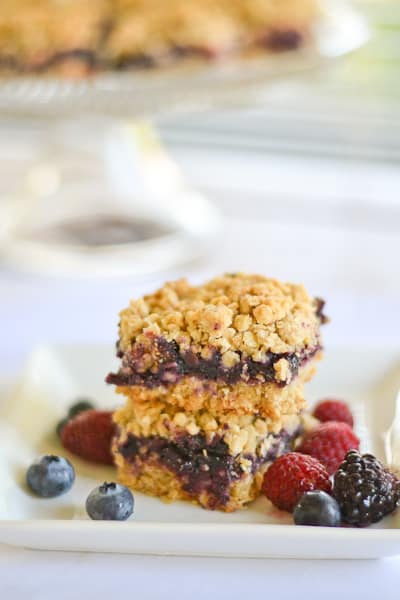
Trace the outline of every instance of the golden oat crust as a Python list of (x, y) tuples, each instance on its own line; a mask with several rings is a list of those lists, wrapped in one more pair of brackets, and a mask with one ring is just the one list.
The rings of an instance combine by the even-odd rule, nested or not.
[(155, 496), (168, 503), (178, 500), (190, 501), (207, 509), (214, 508), (226, 512), (232, 512), (244, 508), (260, 494), (263, 476), (270, 463), (263, 464), (254, 476), (246, 475), (238, 481), (230, 484), (229, 491), (229, 501), (224, 505), (219, 504), (214, 507), (214, 499), (205, 491), (196, 496), (190, 495), (183, 489), (181, 481), (170, 470), (155, 463), (142, 464), (138, 471), (133, 471), (129, 462), (118, 456), (116, 460), (118, 469), (118, 480), (124, 485), (131, 489), (148, 495)]

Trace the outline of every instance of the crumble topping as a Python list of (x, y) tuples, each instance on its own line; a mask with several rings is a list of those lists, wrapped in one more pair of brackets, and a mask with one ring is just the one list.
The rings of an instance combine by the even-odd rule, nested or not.
[[(285, 283), (258, 275), (247, 275), (239, 273), (218, 277), (201, 286), (191, 286), (186, 279), (167, 283), (153, 294), (131, 301), (129, 307), (120, 313), (120, 337), (119, 348), (121, 352), (128, 352), (136, 345), (151, 349), (155, 338), (162, 337), (169, 341), (176, 341), (182, 353), (188, 350), (208, 359), (213, 350), (220, 352), (224, 366), (232, 367), (243, 357), (249, 357), (255, 361), (262, 362), (267, 352), (280, 353), (300, 352), (303, 348), (319, 346), (319, 329), (322, 319), (318, 312), (321, 300), (310, 297), (303, 286)], [(286, 381), (289, 367), (280, 360), (275, 369), (279, 380)]]

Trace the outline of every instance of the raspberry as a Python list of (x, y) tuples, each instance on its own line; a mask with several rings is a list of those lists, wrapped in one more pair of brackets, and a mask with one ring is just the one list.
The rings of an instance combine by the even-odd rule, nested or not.
[(354, 426), (353, 416), (347, 404), (340, 400), (330, 399), (325, 399), (318, 403), (315, 408), (313, 414), (319, 421), (324, 422), (335, 421), (347, 423), (350, 427)]
[(342, 519), (346, 523), (357, 526), (365, 526), (380, 520), (386, 515), (391, 513), (397, 508), (400, 498), (400, 482), (380, 461), (370, 454), (361, 454), (353, 449), (346, 454), (345, 460), (341, 464), (334, 477), (334, 495), (341, 509)]
[(276, 459), (265, 473), (262, 486), (262, 491), (266, 496), (277, 508), (291, 512), (305, 492), (315, 490), (320, 490), (330, 493), (331, 489), (331, 483), (328, 472), (323, 465), (313, 458), (296, 452), (290, 452)]
[(348, 424), (340, 422), (331, 421), (321, 424), (311, 431), (306, 433), (297, 451), (312, 456), (321, 462), (327, 469), (330, 475), (336, 471), (346, 454), (350, 449), (358, 449), (360, 441), (352, 429)]
[(111, 445), (115, 432), (115, 426), (112, 420), (112, 412), (95, 410), (89, 410), (79, 414), (67, 422), (62, 429), (61, 434), (61, 441), (63, 446), (72, 453), (82, 458), (95, 462), (106, 464), (113, 464), (113, 458), (111, 452)]

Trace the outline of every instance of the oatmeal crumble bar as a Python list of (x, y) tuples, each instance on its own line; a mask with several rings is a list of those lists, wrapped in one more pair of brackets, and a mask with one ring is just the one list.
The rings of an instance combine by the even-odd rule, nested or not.
[(263, 474), (271, 460), (292, 448), (304, 425), (302, 413), (305, 406), (303, 386), (312, 376), (322, 353), (319, 328), (324, 321), (322, 301), (309, 296), (303, 286), (283, 283), (262, 276), (237, 273), (216, 278), (201, 286), (192, 286), (185, 279), (167, 283), (154, 293), (133, 301), (120, 314), (118, 353), (122, 363), (119, 372), (107, 375), (107, 382), (117, 385), (117, 391), (125, 397), (127, 403), (114, 414), (118, 432), (113, 449), (121, 481), (133, 488), (171, 500), (176, 498), (189, 499), (209, 508), (231, 511), (243, 506), (259, 494)]
[(93, 72), (97, 70), (161, 66), (191, 58), (210, 59), (229, 54), (245, 53), (255, 49), (277, 51), (297, 48), (310, 38), (313, 24), (319, 12), (317, 0), (202, 0), (13, 0), (0, 2), (0, 70), (11, 72), (53, 72), (69, 74)]

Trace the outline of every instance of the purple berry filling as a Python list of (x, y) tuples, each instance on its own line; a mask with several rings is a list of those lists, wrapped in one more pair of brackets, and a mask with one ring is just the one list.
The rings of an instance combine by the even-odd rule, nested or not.
[(293, 29), (288, 29), (286, 30), (277, 30), (269, 32), (261, 38), (260, 45), (273, 51), (278, 51), (294, 50), (300, 47), (304, 41), (302, 33), (300, 31)]
[[(188, 434), (180, 434), (173, 441), (157, 436), (141, 437), (129, 435), (127, 441), (119, 447), (120, 454), (131, 463), (133, 472), (140, 469), (141, 463), (157, 464), (168, 469), (176, 475), (181, 482), (183, 490), (193, 497), (197, 497), (203, 493), (207, 493), (207, 508), (214, 509), (220, 506), (224, 506), (229, 502), (230, 485), (241, 478), (244, 474), (237, 456), (230, 455), (228, 445), (217, 435), (211, 442), (207, 442), (204, 433), (192, 436)], [(240, 456), (251, 461), (251, 474), (255, 473), (261, 465), (274, 459), (279, 455), (290, 450), (294, 440), (299, 435), (299, 431), (290, 435), (284, 430), (279, 434), (274, 436), (274, 441), (268, 453), (262, 458), (256, 455), (246, 454)]]
[(158, 362), (149, 369), (143, 370), (142, 365), (144, 356), (149, 350), (138, 344), (129, 354), (117, 350), (117, 354), (122, 360), (122, 365), (118, 373), (110, 373), (106, 378), (106, 383), (122, 386), (128, 386), (141, 385), (149, 388), (176, 383), (184, 376), (194, 376), (200, 379), (218, 381), (230, 384), (234, 384), (240, 381), (252, 384), (272, 382), (282, 386), (286, 384), (277, 379), (274, 366), (282, 358), (286, 359), (290, 366), (291, 380), (297, 375), (299, 367), (314, 356), (322, 348), (318, 346), (305, 349), (300, 353), (277, 353), (267, 352), (264, 362), (257, 362), (249, 358), (245, 358), (232, 367), (228, 368), (223, 364), (221, 352), (215, 350), (211, 358), (206, 359), (191, 351), (181, 353), (177, 341), (168, 341), (160, 337), (155, 340), (154, 356), (158, 357)]
[(93, 70), (98, 64), (98, 60), (94, 51), (86, 49), (77, 48), (58, 52), (57, 52), (35, 63), (25, 64), (20, 64), (17, 58), (9, 55), (0, 56), (0, 68), (8, 68), (17, 71), (22, 74), (27, 73), (40, 73), (57, 66), (66, 61), (73, 60), (81, 63), (86, 66), (88, 70)]

